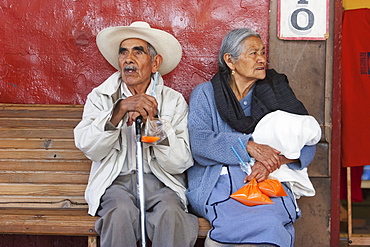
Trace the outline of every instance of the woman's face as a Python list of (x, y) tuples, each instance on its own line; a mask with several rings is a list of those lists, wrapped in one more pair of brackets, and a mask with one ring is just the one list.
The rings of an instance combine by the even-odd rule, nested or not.
[[(244, 50), (237, 60), (237, 61), (233, 62), (230, 68), (235, 71), (234, 76), (236, 80), (256, 81), (260, 79), (264, 79), (266, 75), (266, 69), (265, 71), (266, 62), (265, 47), (260, 38), (252, 36), (244, 40), (242, 44)], [(234, 66), (234, 68), (231, 67)]]

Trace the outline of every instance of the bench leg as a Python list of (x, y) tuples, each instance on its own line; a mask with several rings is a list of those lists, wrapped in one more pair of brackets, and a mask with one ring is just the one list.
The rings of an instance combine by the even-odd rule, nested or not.
[(88, 236), (88, 247), (97, 247), (97, 237), (95, 236)]

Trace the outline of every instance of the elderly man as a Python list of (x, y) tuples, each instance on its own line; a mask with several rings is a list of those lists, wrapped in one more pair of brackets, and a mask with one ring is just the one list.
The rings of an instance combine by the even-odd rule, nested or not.
[(151, 27), (146, 22), (135, 22), (128, 26), (113, 27), (102, 30), (97, 36), (97, 44), (100, 51), (107, 61), (118, 70), (88, 95), (84, 110), (82, 121), (77, 125), (74, 131), (76, 145), (93, 162), (88, 184), (84, 195), (89, 206), (89, 214), (100, 216), (95, 225), (101, 240), (101, 246), (135, 246), (140, 236), (139, 225), (140, 212), (136, 204), (135, 118), (141, 115), (145, 121), (158, 115), (164, 122), (167, 136), (167, 140), (155, 145), (145, 144), (143, 149), (144, 161), (144, 185), (146, 200), (146, 221), (147, 234), (154, 247), (193, 246), (197, 238), (198, 228), (197, 217), (188, 213), (186, 206), (184, 171), (194, 164), (190, 153), (187, 123), (188, 105), (181, 94), (164, 85), (161, 76), (173, 70), (180, 62), (182, 51), (180, 44), (171, 34)]

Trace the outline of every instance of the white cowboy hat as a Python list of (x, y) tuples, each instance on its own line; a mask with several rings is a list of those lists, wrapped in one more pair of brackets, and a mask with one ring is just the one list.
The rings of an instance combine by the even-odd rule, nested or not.
[(162, 30), (151, 28), (148, 23), (141, 21), (137, 21), (128, 26), (119, 26), (106, 28), (98, 33), (96, 40), (98, 48), (107, 61), (119, 71), (118, 54), (120, 44), (124, 39), (135, 38), (141, 39), (149, 43), (154, 47), (158, 54), (162, 55), (163, 61), (159, 68), (159, 74), (164, 75), (172, 71), (177, 66), (181, 59), (182, 55), (182, 49), (180, 44), (174, 36)]

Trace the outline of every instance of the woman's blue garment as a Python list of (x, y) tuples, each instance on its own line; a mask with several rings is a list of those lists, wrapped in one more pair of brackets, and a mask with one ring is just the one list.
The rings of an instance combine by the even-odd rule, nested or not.
[[(243, 160), (247, 160), (247, 155), (239, 143), (238, 138), (246, 145), (251, 135), (234, 131), (227, 123), (222, 120), (217, 110), (212, 86), (210, 81), (197, 86), (192, 93), (190, 101), (189, 128), (191, 147), (195, 163), (188, 171), (188, 189), (187, 194), (191, 208), (197, 215), (207, 218), (213, 226), (209, 236), (216, 241), (226, 243), (268, 243), (280, 246), (293, 246), (294, 240), (294, 230), (292, 223), (298, 218), (293, 197), (290, 190), (286, 188), (289, 197), (273, 198), (274, 204), (249, 207), (230, 198), (230, 194), (242, 187), (245, 174), (240, 168), (238, 159), (232, 151), (231, 146), (235, 147)], [(301, 169), (308, 166), (315, 154), (315, 146), (306, 146), (301, 150), (300, 162), (289, 164), (292, 169)], [(252, 89), (245, 98), (240, 101), (242, 108), (247, 116), (250, 112)], [(227, 167), (229, 173), (220, 176), (223, 165)]]

